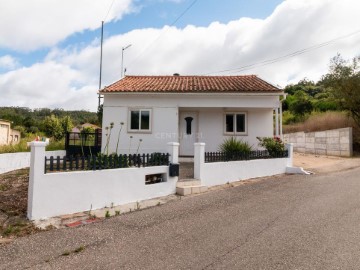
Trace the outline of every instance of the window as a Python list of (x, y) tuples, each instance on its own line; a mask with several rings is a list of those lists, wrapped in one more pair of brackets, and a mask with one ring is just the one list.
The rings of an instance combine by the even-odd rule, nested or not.
[(246, 113), (242, 112), (243, 113), (226, 113), (224, 123), (225, 121), (224, 128), (225, 134), (234, 135), (246, 135), (247, 133), (247, 117)]
[(129, 120), (130, 125), (129, 128), (130, 131), (151, 132), (151, 110), (147, 109), (131, 109), (129, 115), (130, 119)]

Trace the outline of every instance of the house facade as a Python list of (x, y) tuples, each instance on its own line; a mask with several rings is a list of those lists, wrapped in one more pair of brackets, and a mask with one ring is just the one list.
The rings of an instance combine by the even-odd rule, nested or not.
[(103, 133), (102, 148), (107, 148), (109, 153), (143, 153), (166, 152), (167, 142), (180, 142), (179, 156), (193, 156), (195, 142), (204, 142), (207, 146), (207, 151), (218, 151), (219, 145), (227, 138), (232, 136), (247, 142), (256, 149), (258, 144), (256, 137), (269, 137), (275, 135), (281, 135), (281, 108), (280, 98), (283, 94), (282, 90), (253, 75), (245, 76), (128, 76), (102, 89), (99, 93), (104, 96), (103, 111)]
[(0, 119), (0, 145), (16, 144), (19, 143), (21, 136), (20, 131), (15, 130), (11, 129), (11, 124), (9, 121), (3, 120)]

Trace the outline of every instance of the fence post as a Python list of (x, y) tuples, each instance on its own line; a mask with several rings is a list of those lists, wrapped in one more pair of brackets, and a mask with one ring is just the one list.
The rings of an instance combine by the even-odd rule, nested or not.
[(30, 143), (31, 150), (30, 161), (29, 187), (28, 188), (28, 200), (27, 215), (28, 219), (33, 220), (34, 218), (34, 210), (35, 198), (37, 194), (39, 187), (37, 187), (37, 182), (39, 178), (44, 175), (45, 165), (45, 147), (48, 143), (46, 142), (34, 141)]
[(287, 165), (288, 167), (292, 167), (293, 165), (293, 143), (288, 143), (286, 144), (286, 148), (288, 151), (288, 158)]
[(168, 148), (168, 152), (170, 155), (170, 157), (169, 162), (175, 164), (173, 163), (178, 163), (179, 149), (179, 143), (177, 142), (170, 142), (168, 143), (167, 144)]
[(202, 166), (205, 162), (205, 143), (195, 143), (194, 146), (194, 178), (200, 180), (201, 180), (201, 168)]

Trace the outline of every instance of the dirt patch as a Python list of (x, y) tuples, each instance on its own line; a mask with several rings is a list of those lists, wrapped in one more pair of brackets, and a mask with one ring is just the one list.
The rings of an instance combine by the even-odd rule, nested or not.
[(346, 170), (353, 168), (360, 167), (360, 158), (358, 157), (349, 158), (330, 156), (324, 156), (309, 154), (298, 153), (294, 153), (294, 157), (293, 162), (294, 166), (302, 167), (307, 170), (317, 173), (327, 173)]
[(33, 224), (26, 219), (28, 186), (29, 172), (28, 168), (3, 174), (0, 174), (0, 238), (12, 238), (31, 234), (37, 231)]

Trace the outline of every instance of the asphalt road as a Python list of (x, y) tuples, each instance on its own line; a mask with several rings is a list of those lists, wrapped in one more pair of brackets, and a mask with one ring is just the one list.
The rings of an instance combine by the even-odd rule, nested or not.
[(160, 206), (115, 217), (99, 223), (72, 229), (54, 230), (19, 239), (8, 245), (0, 246), (0, 269), (237, 269), (360, 269), (360, 168), (323, 175), (297, 176), (279, 176), (239, 186), (211, 192), (197, 196), (185, 198)]

